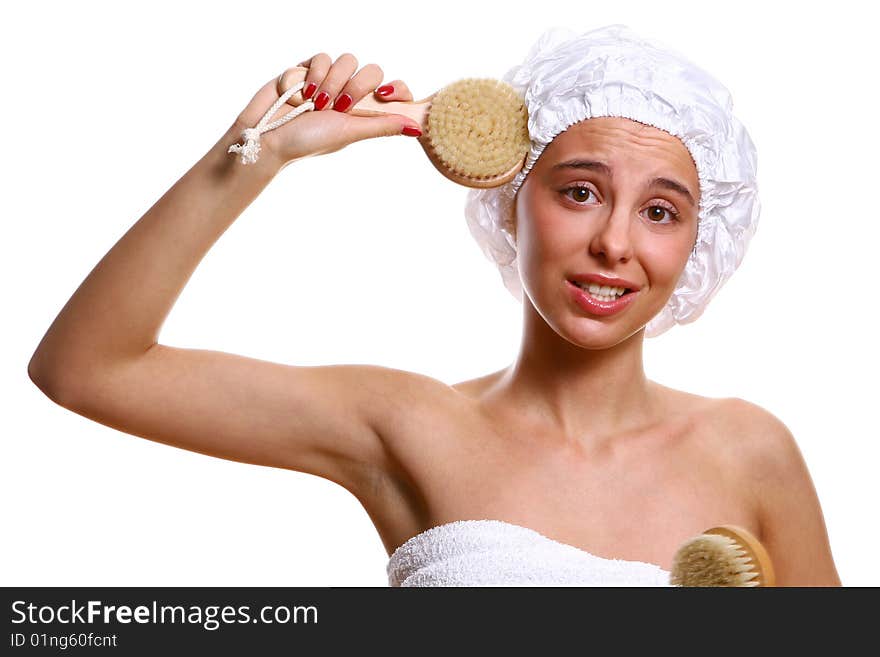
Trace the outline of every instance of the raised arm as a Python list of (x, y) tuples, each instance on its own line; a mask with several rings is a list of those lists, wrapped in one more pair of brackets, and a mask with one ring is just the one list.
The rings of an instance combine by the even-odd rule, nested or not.
[[(258, 161), (246, 165), (226, 149), (239, 142), (243, 128), (253, 127), (280, 95), (276, 78), (266, 83), (219, 141), (136, 222), (91, 271), (50, 326), (27, 367), (30, 378), (53, 401), (77, 413), (127, 433), (217, 457), (310, 472), (349, 486), (365, 463), (376, 463), (384, 456), (375, 426), (385, 407), (381, 403), (404, 382), (419, 375), (373, 366), (299, 367), (268, 362), (215, 351), (176, 348), (157, 343), (161, 326), (191, 275), (208, 250), (285, 165), (321, 153), (332, 152), (360, 139), (401, 133), (412, 121), (403, 116), (357, 117), (333, 110), (333, 99), (346, 92), (357, 102), (382, 82), (382, 70), (370, 64), (353, 76), (358, 64), (353, 55), (345, 54), (334, 63), (323, 53), (299, 64), (309, 68), (308, 79), (332, 99), (322, 111), (308, 112), (263, 135)], [(397, 81), (397, 92), (377, 99), (412, 100), (405, 85)], [(285, 115), (292, 107), (283, 105), (273, 118)]]

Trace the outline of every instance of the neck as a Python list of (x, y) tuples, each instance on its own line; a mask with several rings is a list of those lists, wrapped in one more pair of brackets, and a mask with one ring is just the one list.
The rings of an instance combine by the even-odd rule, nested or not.
[(643, 364), (644, 328), (614, 346), (597, 348), (575, 345), (558, 335), (535, 310), (526, 296), (524, 300), (524, 329), (519, 353), (515, 362), (504, 371), (493, 387), (491, 397), (504, 400), (505, 406), (517, 408), (517, 414), (541, 435), (558, 437), (567, 442), (576, 442), (588, 447), (601, 447), (619, 435), (647, 424), (654, 415), (654, 386), (645, 376)]

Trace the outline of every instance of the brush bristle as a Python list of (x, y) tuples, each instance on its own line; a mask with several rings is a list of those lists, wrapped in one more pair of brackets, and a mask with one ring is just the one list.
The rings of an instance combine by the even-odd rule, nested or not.
[(734, 540), (726, 536), (703, 534), (688, 541), (681, 546), (674, 557), (669, 583), (675, 586), (700, 587), (748, 587), (760, 585), (759, 573), (748, 552)]
[(427, 119), (427, 137), (431, 148), (439, 161), (450, 170), (462, 176), (477, 180), (501, 176), (523, 161), (530, 147), (525, 104), (511, 86), (498, 80), (470, 78), (458, 81), (442, 89), (433, 97)]

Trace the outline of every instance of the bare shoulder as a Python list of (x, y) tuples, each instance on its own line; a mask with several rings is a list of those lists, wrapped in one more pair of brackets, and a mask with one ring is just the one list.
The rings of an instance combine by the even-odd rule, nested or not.
[(829, 538), (819, 498), (807, 465), (794, 435), (787, 425), (771, 412), (752, 402), (735, 397), (719, 400), (720, 418), (727, 428), (726, 434), (735, 441), (737, 460), (743, 474), (742, 481), (756, 500), (761, 528), (761, 539), (773, 559), (778, 586), (840, 586), (840, 580), (831, 554)]
[(763, 487), (784, 473), (793, 476), (797, 475), (802, 479), (809, 474), (795, 437), (787, 425), (773, 413), (757, 404), (737, 397), (716, 400), (717, 418), (724, 428), (724, 438), (731, 443), (735, 451), (738, 464), (750, 473), (752, 482), (763, 491)]
[(424, 427), (439, 414), (448, 413), (452, 403), (457, 394), (453, 388), (438, 379), (416, 372), (378, 365), (348, 366), (352, 376), (357, 377), (358, 396), (364, 409), (363, 414), (371, 432), (378, 440), (379, 452), (365, 461), (363, 481), (357, 481), (350, 491), (363, 500), (365, 489), (377, 490), (377, 481), (393, 477), (400, 466), (398, 450), (424, 432)]
[(381, 366), (369, 366), (370, 375), (366, 385), (372, 386), (371, 395), (375, 402), (369, 412), (371, 428), (379, 437), (387, 455), (387, 462), (382, 465), (387, 468), (399, 468), (400, 450), (417, 449), (415, 444), (425, 432), (426, 427), (435, 426), (441, 419), (458, 416), (466, 397), (460, 391), (440, 380), (421, 373)]
[(371, 382), (381, 403), (374, 410), (373, 417), (379, 428), (390, 429), (406, 421), (408, 417), (418, 415), (420, 411), (450, 402), (457, 396), (456, 389), (440, 380), (427, 375), (411, 371), (382, 366), (370, 366)]
[(786, 425), (775, 415), (757, 404), (738, 397), (716, 399), (713, 406), (717, 420), (725, 430), (726, 438), (737, 445), (744, 465), (751, 469), (779, 458), (790, 459), (793, 451), (798, 449), (792, 434)]
[(766, 532), (767, 500), (772, 491), (770, 487), (784, 475), (790, 482), (794, 478), (800, 479), (802, 486), (805, 476), (809, 477), (806, 467), (795, 438), (787, 425), (774, 414), (757, 404), (738, 397), (717, 399), (713, 405), (719, 440), (723, 442), (721, 448), (725, 454), (728, 467), (734, 468), (739, 476), (740, 485), (746, 487), (755, 503), (762, 524), (762, 533)]

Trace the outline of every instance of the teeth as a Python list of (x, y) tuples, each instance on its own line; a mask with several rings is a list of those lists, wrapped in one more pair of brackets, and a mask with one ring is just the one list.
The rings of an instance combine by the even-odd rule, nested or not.
[(620, 287), (602, 286), (595, 283), (584, 283), (579, 284), (581, 288), (587, 291), (592, 295), (605, 300), (612, 300), (623, 295), (625, 288)]

